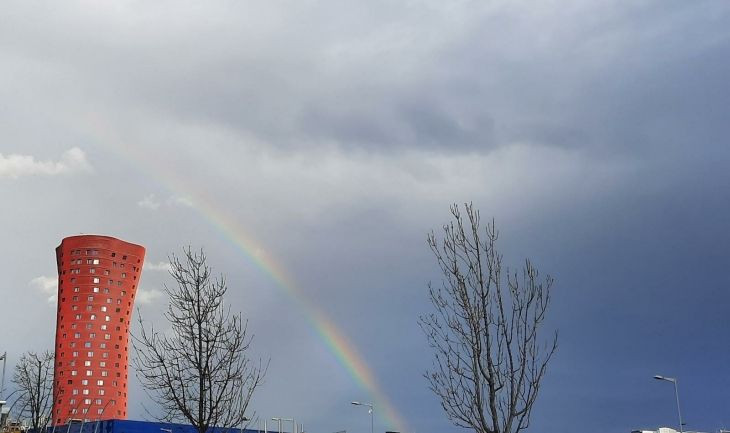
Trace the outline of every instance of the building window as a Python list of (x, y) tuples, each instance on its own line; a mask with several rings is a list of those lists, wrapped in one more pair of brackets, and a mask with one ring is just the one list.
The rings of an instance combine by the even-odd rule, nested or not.
[(93, 351), (88, 351), (87, 353), (87, 357), (93, 357), (94, 354)]
[(93, 299), (93, 295), (91, 295), (87, 297), (87, 301), (92, 302), (94, 298)]
[(72, 370), (71, 372), (71, 376), (75, 376), (77, 375), (77, 371), (76, 370)]
[(98, 386), (102, 386), (104, 385), (104, 381), (102, 380), (97, 380), (97, 384)]
[(82, 379), (81, 381), (82, 385), (87, 386), (88, 384), (88, 380), (86, 379)]
[(88, 360), (84, 362), (84, 366), (88, 367), (91, 366), (91, 361), (88, 361)]
[(73, 389), (72, 391), (72, 395), (78, 395), (78, 389)]
[(92, 376), (93, 373), (92, 370), (86, 370), (86, 376)]
[(79, 287), (74, 287), (73, 290), (75, 292), (79, 292)]
[(99, 287), (93, 287), (93, 293), (99, 293)]
[(78, 351), (74, 351), (73, 353), (72, 351), (72, 356), (74, 357), (78, 357)]
[(95, 320), (96, 319), (96, 315), (95, 314), (91, 314), (90, 317), (91, 320)]

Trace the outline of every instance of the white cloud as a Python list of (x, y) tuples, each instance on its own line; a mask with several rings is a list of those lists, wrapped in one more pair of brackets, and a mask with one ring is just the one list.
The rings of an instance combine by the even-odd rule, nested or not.
[(30, 286), (34, 287), (40, 291), (45, 295), (47, 295), (47, 300), (50, 304), (56, 302), (57, 298), (57, 284), (58, 282), (57, 277), (43, 276), (39, 276), (32, 279), (29, 283)]
[(152, 304), (158, 299), (162, 297), (164, 293), (162, 291), (155, 289), (147, 289), (139, 288), (137, 294), (136, 301), (138, 304), (145, 305)]
[(145, 262), (143, 269), (143, 270), (158, 271), (168, 271), (172, 268), (169, 262), (161, 261), (157, 263)]
[[(189, 197), (172, 195), (165, 200), (164, 203), (167, 206), (174, 206), (193, 207), (193, 202)], [(137, 203), (138, 206), (147, 209), (152, 210), (156, 210), (160, 208), (163, 203), (157, 200), (155, 194), (149, 194)]]
[(154, 194), (149, 194), (137, 203), (138, 206), (146, 209), (153, 210), (157, 210), (160, 206), (160, 202), (157, 201)]
[(173, 205), (189, 207), (193, 207), (194, 205), (192, 199), (186, 196), (171, 196), (167, 201), (168, 205)]
[(6, 155), (0, 154), (0, 178), (7, 178), (16, 179), (22, 176), (39, 175), (51, 175), (69, 174), (87, 171), (91, 171), (92, 167), (87, 160), (84, 152), (79, 147), (73, 147), (62, 154), (60, 160), (56, 161), (37, 161), (34, 156), (30, 155), (12, 154)]

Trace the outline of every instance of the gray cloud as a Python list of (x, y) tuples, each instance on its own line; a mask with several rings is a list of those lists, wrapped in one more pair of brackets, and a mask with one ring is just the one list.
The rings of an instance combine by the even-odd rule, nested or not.
[[(0, 294), (18, 305), (3, 313), (9, 323), (32, 323), (36, 326), (13, 327), (8, 353), (52, 345), (53, 311), (38, 298), (52, 296), (55, 266), (53, 250), (63, 236), (81, 233), (108, 233), (148, 247), (139, 300), (145, 319), (164, 329), (159, 288), (170, 283), (160, 260), (185, 245), (204, 246), (216, 271), (228, 275), (230, 306), (250, 319), (256, 356), (272, 357), (270, 377), (253, 404), (261, 416), (295, 416), (316, 431), (367, 431), (367, 417), (349, 410), (349, 400), (369, 398), (320, 338), (297, 296), (317, 305), (359, 349), (388, 394), (416, 431), (447, 430), (450, 426), (420, 376), (431, 358), (414, 319), (427, 308), (425, 282), (438, 279), (424, 242), (425, 232), (447, 221), (449, 203), (472, 201), (502, 227), (506, 259), (515, 266), (527, 255), (558, 280), (551, 325), (561, 328), (562, 345), (532, 424), (544, 431), (579, 432), (588, 424), (612, 433), (665, 422), (671, 404), (649, 379), (656, 373), (676, 374), (682, 379), (693, 429), (713, 430), (726, 423), (721, 372), (730, 357), (722, 327), (727, 249), (728, 185), (728, 57), (727, 4), (712, 2), (570, 2), (561, 4), (469, 1), (277, 1), (236, 3), (74, 4), (34, 6), (26, 2), (8, 3), (0, 20), (0, 109), (3, 145), (0, 171), (10, 187), (0, 189), (0, 226), (5, 227), (0, 262), (9, 264)], [(296, 289), (282, 288), (253, 260), (264, 252), (289, 274)], [(143, 416), (144, 392), (135, 384), (131, 416)], [(76, 146), (84, 153), (58, 157)], [(376, 429), (393, 428), (376, 417)], [(88, 176), (59, 176), (87, 170)]]

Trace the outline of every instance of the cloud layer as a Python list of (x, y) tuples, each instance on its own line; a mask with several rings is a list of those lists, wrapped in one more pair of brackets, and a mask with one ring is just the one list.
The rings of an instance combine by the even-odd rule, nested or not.
[[(722, 372), (730, 362), (725, 317), (730, 209), (729, 146), (730, 4), (710, 1), (568, 1), (559, 3), (462, 0), (283, 1), (279, 0), (208, 3), (166, 0), (155, 2), (35, 4), (21, 1), (4, 3), (0, 26), (0, 119), (2, 189), (0, 262), (7, 264), (1, 296), (18, 305), (5, 313), (9, 322), (38, 324), (13, 328), (8, 353), (52, 346), (54, 249), (62, 237), (80, 233), (110, 234), (146, 246), (147, 257), (163, 258), (185, 246), (205, 247), (215, 272), (227, 275), (230, 290), (227, 305), (246, 316), (256, 337), (252, 355), (272, 358), (270, 376), (252, 406), (262, 417), (293, 416), (318, 431), (369, 431), (369, 420), (348, 403), (370, 398), (321, 337), (301, 299), (315, 304), (361, 353), (395, 406), (418, 432), (452, 429), (421, 376), (432, 359), (415, 319), (428, 309), (425, 283), (440, 280), (424, 241), (426, 232), (447, 222), (450, 203), (472, 201), (502, 229), (506, 262), (517, 267), (526, 256), (558, 279), (549, 326), (561, 329), (561, 345), (534, 413), (534, 428), (548, 432), (579, 433), (588, 425), (608, 433), (664, 424), (674, 396), (657, 389), (650, 376), (659, 373), (680, 376), (693, 429), (712, 431), (728, 423)], [(163, 331), (161, 288), (168, 284), (167, 263), (151, 261), (144, 266), (138, 301), (145, 316)], [(146, 394), (133, 382), (131, 416), (142, 417)], [(375, 429), (393, 429), (376, 411)], [(266, 257), (275, 263), (271, 270), (260, 267)], [(52, 301), (39, 309), (39, 295)]]
[(42, 295), (47, 297), (48, 303), (55, 303), (57, 299), (58, 283), (58, 278), (50, 276), (39, 276), (32, 279), (29, 283), (30, 286), (41, 292)]
[(50, 176), (87, 172), (91, 171), (91, 166), (86, 157), (85, 153), (79, 147), (74, 147), (64, 152), (59, 161), (37, 161), (33, 155), (10, 154), (6, 156), (0, 153), (0, 178), (4, 178), (16, 179), (20, 177), (37, 175)]

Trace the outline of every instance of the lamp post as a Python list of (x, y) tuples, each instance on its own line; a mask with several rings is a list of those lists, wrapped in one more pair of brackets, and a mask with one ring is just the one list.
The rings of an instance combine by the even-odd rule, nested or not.
[(4, 393), (5, 368), (6, 367), (7, 357), (7, 352), (4, 352), (0, 357), (0, 358), (3, 362), (2, 374), (2, 378), (0, 380), (0, 400), (2, 400)]
[(671, 382), (674, 384), (675, 394), (677, 406), (679, 422), (679, 429), (680, 433), (683, 433), (683, 425), (681, 413), (679, 400), (678, 393), (678, 384), (676, 378), (666, 377), (659, 375), (654, 375), (654, 379)]
[(97, 433), (98, 431), (98, 427), (104, 412), (108, 406), (113, 400), (111, 399), (109, 399), (103, 408), (101, 412), (98, 416), (96, 422), (95, 428), (94, 429), (94, 433)]
[(369, 408), (368, 412), (371, 416), (371, 433), (373, 433), (374, 432), (373, 427), (374, 407), (373, 403), (367, 403), (355, 401), (351, 402), (352, 405), (361, 406), (365, 406)]

